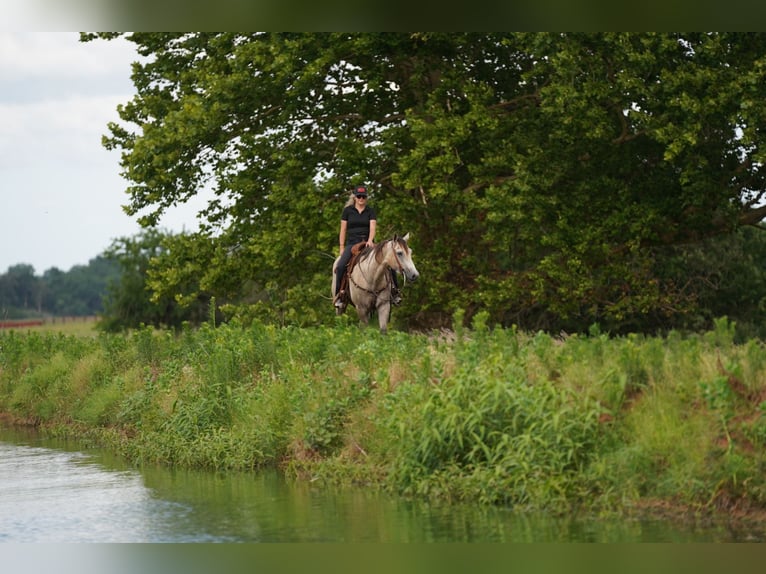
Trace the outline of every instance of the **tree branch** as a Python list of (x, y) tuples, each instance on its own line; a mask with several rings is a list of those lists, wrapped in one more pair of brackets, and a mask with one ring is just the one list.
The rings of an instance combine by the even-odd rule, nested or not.
[(508, 108), (511, 110), (515, 110), (531, 102), (535, 105), (539, 105), (540, 99), (540, 94), (538, 90), (536, 92), (519, 96), (510, 100), (500, 102), (489, 106), (489, 109), (503, 109)]
[(766, 216), (766, 205), (750, 210), (741, 214), (738, 219), (738, 223), (741, 225), (756, 225), (762, 221)]
[(516, 178), (516, 175), (510, 175), (508, 176), (498, 176), (493, 180), (489, 182), (485, 181), (473, 184), (466, 187), (463, 190), (464, 193), (471, 193), (477, 190), (490, 185), (498, 185)]

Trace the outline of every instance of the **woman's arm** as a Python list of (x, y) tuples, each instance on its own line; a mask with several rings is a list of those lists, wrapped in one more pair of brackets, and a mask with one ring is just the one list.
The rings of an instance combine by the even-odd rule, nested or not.
[(367, 243), (368, 247), (373, 245), (376, 232), (376, 221), (377, 220), (374, 219), (370, 220), (370, 228), (369, 235)]

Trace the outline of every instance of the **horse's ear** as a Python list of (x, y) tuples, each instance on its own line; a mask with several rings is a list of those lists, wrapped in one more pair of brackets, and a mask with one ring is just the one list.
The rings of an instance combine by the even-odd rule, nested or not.
[(410, 233), (408, 232), (403, 238), (403, 239), (406, 243), (409, 239)]

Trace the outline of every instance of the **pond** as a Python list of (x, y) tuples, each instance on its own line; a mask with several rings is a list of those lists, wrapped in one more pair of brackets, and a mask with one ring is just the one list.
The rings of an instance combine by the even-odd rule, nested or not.
[(764, 540), (763, 532), (723, 522), (716, 524), (693, 524), (654, 520), (578, 519), (516, 513), (509, 509), (410, 500), (361, 488), (329, 488), (308, 482), (287, 481), (277, 471), (267, 470), (254, 473), (221, 473), (152, 467), (134, 468), (105, 451), (59, 440), (44, 439), (24, 429), (0, 429), (0, 542), (68, 543), (73, 542), (283, 542), (362, 543), (395, 542), (723, 542)]

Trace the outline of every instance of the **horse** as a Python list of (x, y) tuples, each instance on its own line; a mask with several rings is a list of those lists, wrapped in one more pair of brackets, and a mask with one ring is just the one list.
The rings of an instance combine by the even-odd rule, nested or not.
[[(356, 308), (358, 316), (363, 326), (367, 326), (374, 310), (377, 311), (379, 326), (382, 333), (386, 333), (391, 312), (392, 286), (391, 271), (402, 273), (406, 280), (413, 281), (418, 280), (419, 274), (412, 260), (412, 252), (408, 245), (409, 233), (402, 237), (397, 236), (364, 249), (349, 265), (347, 299)], [(339, 257), (333, 263), (332, 294), (336, 292), (336, 269)], [(346, 302), (340, 307), (336, 307), (336, 314), (341, 315), (345, 310)]]

